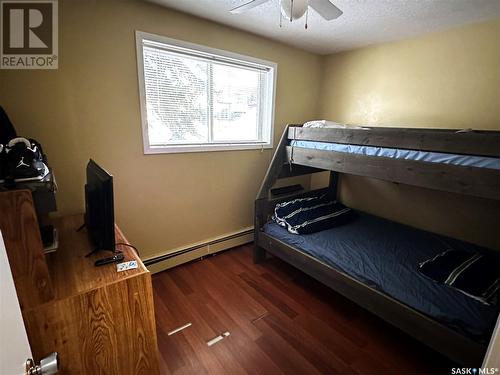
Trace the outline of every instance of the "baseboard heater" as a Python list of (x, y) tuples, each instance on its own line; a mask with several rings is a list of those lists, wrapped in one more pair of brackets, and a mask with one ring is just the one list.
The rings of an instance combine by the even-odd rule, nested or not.
[(208, 246), (208, 247), (213, 246), (220, 243), (231, 240), (248, 235), (253, 234), (253, 229), (250, 229), (219, 238), (192, 246), (170, 253), (152, 258), (143, 261), (144, 265), (148, 266), (162, 262), (172, 258), (192, 252)]

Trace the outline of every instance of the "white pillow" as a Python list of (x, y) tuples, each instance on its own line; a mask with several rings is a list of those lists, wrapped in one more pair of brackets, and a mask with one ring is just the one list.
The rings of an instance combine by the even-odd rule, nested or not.
[(339, 128), (343, 129), (347, 128), (352, 129), (362, 129), (366, 130), (369, 128), (352, 125), (343, 124), (331, 121), (325, 120), (313, 120), (305, 123), (304, 123), (303, 127), (312, 128)]

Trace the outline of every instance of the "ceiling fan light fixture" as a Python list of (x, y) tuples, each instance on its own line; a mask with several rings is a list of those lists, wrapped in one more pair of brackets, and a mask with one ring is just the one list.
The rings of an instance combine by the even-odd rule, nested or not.
[(309, 5), (309, 0), (280, 0), (280, 6), (282, 15), (287, 19), (291, 21), (297, 20), (301, 18), (305, 15)]

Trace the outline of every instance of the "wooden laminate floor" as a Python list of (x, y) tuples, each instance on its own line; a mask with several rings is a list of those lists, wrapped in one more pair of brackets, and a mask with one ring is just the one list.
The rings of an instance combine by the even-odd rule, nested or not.
[[(251, 258), (252, 245), (245, 245), (203, 260), (176, 267), (153, 276), (158, 341), (162, 374), (411, 374), (449, 374), (453, 363), (336, 293), (276, 258), (254, 265)], [(230, 332), (230, 336), (209, 347), (206, 342), (225, 331)], [(167, 333), (187, 323), (193, 324), (189, 327), (171, 336)]]

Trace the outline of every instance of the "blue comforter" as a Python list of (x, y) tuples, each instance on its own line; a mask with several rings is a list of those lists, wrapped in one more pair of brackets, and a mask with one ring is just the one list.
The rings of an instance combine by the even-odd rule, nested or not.
[(438, 284), (419, 273), (418, 268), (420, 263), (448, 249), (460, 249), (468, 251), (485, 251), (473, 245), (420, 230), (363, 213), (359, 213), (357, 218), (348, 224), (307, 235), (295, 235), (271, 221), (264, 226), (264, 231), (274, 237), (295, 247), (321, 261), (379, 290), (422, 313), (478, 341), (488, 341), (499, 312), (499, 308), (483, 304), (450, 287)]

